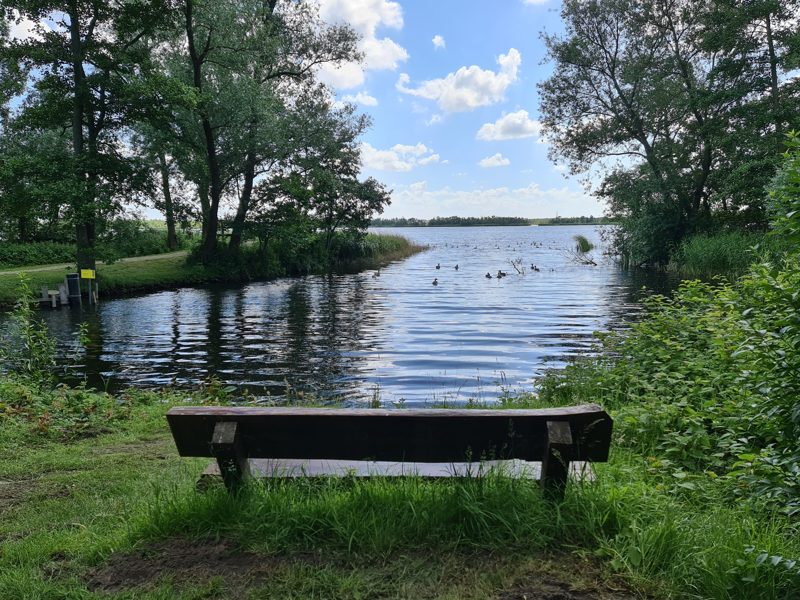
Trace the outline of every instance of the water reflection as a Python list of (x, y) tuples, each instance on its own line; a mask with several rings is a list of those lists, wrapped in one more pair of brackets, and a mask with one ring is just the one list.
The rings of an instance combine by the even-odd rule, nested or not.
[[(195, 385), (211, 377), (261, 396), (282, 397), (288, 388), (324, 398), (341, 397), (357, 403), (379, 395), (382, 401), (412, 404), (441, 400), (492, 399), (505, 389), (529, 389), (537, 374), (591, 348), (593, 331), (621, 325), (637, 311), (642, 285), (665, 292), (671, 284), (662, 278), (625, 273), (607, 262), (595, 267), (573, 264), (564, 252), (577, 232), (598, 241), (595, 230), (585, 227), (408, 229), (401, 232), (421, 243), (432, 244), (432, 250), (382, 269), (378, 278), (372, 272), (257, 283), (238, 288), (184, 289), (102, 302), (97, 309), (83, 312), (64, 310), (43, 313), (65, 353), (81, 322), (86, 323), (91, 342), (82, 360), (70, 369), (70, 378), (85, 378), (93, 385), (112, 388), (124, 385)], [(508, 261), (522, 257), (527, 273), (518, 276)], [(508, 278), (488, 280), (485, 272), (508, 271)], [(430, 285), (435, 276), (440, 285)]]

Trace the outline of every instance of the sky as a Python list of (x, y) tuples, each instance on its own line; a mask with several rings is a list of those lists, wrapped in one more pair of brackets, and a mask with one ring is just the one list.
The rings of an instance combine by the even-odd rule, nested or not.
[[(548, 159), (548, 145), (540, 134), (537, 87), (552, 71), (540, 33), (561, 33), (560, 0), (319, 0), (321, 16), (330, 23), (347, 22), (360, 34), (364, 62), (323, 69), (318, 75), (333, 90), (338, 100), (352, 102), (372, 118), (372, 126), (362, 139), (362, 177), (373, 176), (392, 190), (392, 204), (384, 212), (383, 217), (490, 216), (539, 217), (601, 215), (604, 209), (577, 177), (568, 177), (564, 164), (555, 164)], [(14, 23), (11, 37), (26, 37), (33, 34), (33, 22)]]
[(392, 189), (392, 204), (384, 211), (384, 217), (487, 216), (491, 215), (530, 217), (601, 215), (604, 209), (576, 177), (567, 177), (565, 168), (548, 160), (548, 145), (540, 136), (537, 83), (546, 79), (552, 70), (540, 33), (561, 33), (560, 0), (497, 0), (493, 2), (454, 0), (321, 0), (321, 15), (328, 22), (349, 22), (362, 37), (363, 66), (351, 65), (321, 71), (320, 77), (335, 90), (338, 100), (356, 102), (360, 111), (371, 116), (373, 124), (362, 140), (363, 175), (375, 177)]

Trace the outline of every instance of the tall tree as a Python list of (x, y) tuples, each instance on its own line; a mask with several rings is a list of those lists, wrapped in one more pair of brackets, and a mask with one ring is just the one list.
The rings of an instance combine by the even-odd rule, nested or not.
[(151, 30), (163, 24), (166, 5), (158, 0), (0, 0), (8, 19), (26, 19), (37, 24), (35, 34), (26, 39), (7, 42), (3, 49), (5, 56), (29, 69), (33, 88), (24, 111), (24, 118), (42, 128), (68, 128), (71, 132), (72, 172), (62, 177), (63, 193), (68, 202), (75, 231), (78, 268), (94, 268), (98, 217), (113, 208), (122, 189), (140, 174), (128, 158), (121, 144), (122, 131), (130, 121), (129, 111), (136, 95), (137, 63), (141, 58), (139, 40)]
[(218, 4), (185, 0), (183, 7), (186, 60), (199, 99), (193, 114), (204, 147), (209, 197), (204, 221), (202, 256), (205, 261), (212, 260), (216, 251), (220, 206), (228, 186), (242, 178), (242, 193), (239, 199), (240, 212), (246, 213), (256, 176), (281, 155), (274, 140), (274, 108), (281, 105), (276, 98), (292, 94), (297, 87), (312, 79), (316, 68), (323, 63), (336, 63), (357, 58), (355, 33), (348, 26), (328, 26), (319, 19), (315, 3), (272, 0), (230, 0)]
[[(575, 174), (597, 169), (607, 177), (597, 192), (608, 201), (610, 212), (623, 223), (618, 243), (634, 262), (666, 263), (670, 249), (691, 233), (707, 230), (727, 215), (740, 215), (741, 199), (733, 203), (729, 164), (745, 158), (741, 139), (732, 144), (732, 120), (754, 123), (755, 111), (743, 108), (761, 100), (768, 88), (754, 86), (753, 77), (746, 74), (736, 36), (721, 36), (712, 44), (711, 18), (721, 19), (718, 0), (565, 0), (562, 12), (567, 35), (545, 37), (551, 59), (555, 62), (555, 73), (540, 86), (544, 129), (551, 143), (551, 156), (567, 160)], [(750, 197), (750, 211), (741, 226), (762, 226), (766, 223), (762, 204)], [(630, 189), (638, 189), (642, 193), (632, 196)]]

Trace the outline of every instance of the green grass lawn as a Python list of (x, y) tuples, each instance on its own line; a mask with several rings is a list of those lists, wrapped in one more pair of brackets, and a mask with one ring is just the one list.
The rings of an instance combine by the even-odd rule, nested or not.
[(235, 500), (220, 487), (201, 493), (193, 487), (205, 461), (178, 458), (167, 429), (163, 404), (138, 407), (118, 431), (70, 443), (2, 438), (12, 451), (0, 466), (0, 597), (5, 598), (365, 598), (521, 598), (536, 591), (546, 599), (573, 589), (576, 598), (630, 598), (616, 577), (602, 570), (586, 552), (574, 552), (577, 537), (565, 534), (570, 522), (541, 500), (535, 484), (506, 480), (436, 484), (419, 480), (357, 482), (352, 480), (308, 481), (252, 487)]
[[(254, 279), (268, 279), (285, 274), (281, 270), (281, 265), (257, 265), (256, 270), (247, 267), (227, 266), (205, 267), (201, 264), (187, 262), (187, 252), (177, 252), (167, 254), (127, 258), (108, 265), (98, 264), (97, 275), (101, 296), (116, 295), (217, 282), (233, 282)], [(349, 271), (376, 267), (392, 261), (400, 260), (425, 249), (399, 236), (369, 234), (360, 243), (348, 248), (340, 266)], [(0, 307), (12, 307), (18, 296), (19, 275), (24, 272), (30, 281), (30, 286), (37, 298), (42, 287), (57, 289), (67, 273), (75, 272), (74, 266), (61, 265), (41, 265), (0, 270)]]
[[(754, 515), (729, 500), (712, 483), (670, 490), (651, 471), (649, 458), (614, 447), (611, 463), (598, 466), (596, 482), (569, 485), (564, 503), (554, 504), (543, 499), (536, 483), (496, 476), (480, 479), (432, 481), (417, 478), (357, 480), (336, 479), (254, 482), (233, 498), (219, 484), (201, 492), (194, 485), (206, 461), (178, 458), (163, 415), (174, 403), (225, 402), (224, 392), (212, 385), (201, 392), (132, 392), (115, 397), (79, 390), (39, 391), (13, 379), (0, 385), (0, 444), (5, 450), (0, 472), (0, 598), (546, 598), (654, 598), (783, 599), (796, 597), (798, 580), (784, 562), (800, 550), (791, 522)], [(514, 406), (532, 404), (523, 397)]]
[[(119, 294), (127, 292), (166, 288), (182, 285), (201, 284), (215, 279), (214, 275), (200, 265), (187, 265), (185, 253), (175, 253), (120, 261), (109, 265), (98, 264), (97, 273), (101, 294)], [(0, 305), (12, 305), (17, 297), (17, 289), (20, 272), (29, 277), (31, 289), (37, 294), (44, 285), (51, 289), (57, 289), (58, 284), (63, 282), (65, 275), (70, 272), (75, 272), (74, 267), (55, 266), (42, 271), (40, 267), (34, 267), (30, 270), (19, 268), (0, 272)]]

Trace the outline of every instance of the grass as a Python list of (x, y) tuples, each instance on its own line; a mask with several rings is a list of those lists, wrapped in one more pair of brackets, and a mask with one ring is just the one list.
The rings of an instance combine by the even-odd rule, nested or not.
[(713, 235), (698, 235), (690, 237), (682, 243), (672, 258), (669, 269), (687, 277), (709, 277), (720, 275), (733, 279), (745, 273), (758, 255), (755, 247), (765, 241), (764, 233), (747, 233), (739, 231), (717, 233)]
[[(105, 568), (113, 571), (106, 579), (137, 578), (129, 571), (114, 572), (114, 564), (129, 566), (166, 547), (171, 573), (130, 590), (121, 584), (113, 597), (142, 598), (227, 598), (238, 585), (243, 597), (305, 598), (314, 597), (345, 598), (400, 597), (485, 598), (542, 573), (557, 581), (566, 560), (576, 565), (570, 582), (576, 587), (595, 588), (601, 575), (580, 576), (582, 557), (540, 552), (563, 526), (553, 521), (535, 486), (502, 479), (438, 485), (418, 480), (354, 482), (349, 480), (311, 481), (267, 487), (254, 486), (235, 499), (218, 489), (198, 494), (193, 484), (205, 461), (177, 457), (163, 417), (167, 405), (156, 402), (139, 406), (128, 421), (107, 434), (66, 444), (39, 438), (15, 448), (12, 458), (0, 465), (0, 544), (0, 598), (90, 598), (102, 596), (94, 583)], [(211, 547), (224, 539), (227, 554), (234, 553), (231, 575), (214, 566), (181, 579), (181, 567), (175, 556), (176, 546)], [(246, 569), (240, 582), (235, 573), (241, 563)]]
[[(268, 279), (283, 275), (280, 266), (271, 267), (262, 273), (253, 270), (249, 272), (219, 267), (205, 267), (201, 264), (189, 262), (185, 252), (174, 253), (124, 260), (107, 265), (99, 264), (97, 272), (101, 295), (117, 295), (218, 282), (235, 282), (253, 278)], [(338, 258), (342, 268), (351, 269), (369, 268), (407, 257), (424, 249), (399, 236), (389, 236), (370, 234), (359, 244), (346, 246)], [(18, 274), (24, 272), (28, 275), (31, 288), (37, 296), (41, 287), (56, 288), (68, 272), (74, 272), (74, 268), (59, 265), (44, 269), (34, 266), (0, 271), (0, 306), (10, 307), (17, 299)]]
[[(608, 593), (590, 597), (618, 597), (613, 590), (634, 589), (627, 597), (678, 598), (792, 598), (799, 581), (785, 561), (800, 554), (800, 540), (788, 520), (753, 514), (728, 499), (712, 481), (684, 488), (666, 486), (647, 457), (615, 447), (611, 463), (598, 466), (596, 483), (569, 486), (564, 503), (555, 506), (542, 499), (537, 485), (499, 476), (469, 480), (429, 481), (416, 478), (389, 480), (330, 479), (250, 484), (240, 495), (231, 498), (220, 485), (200, 494), (194, 484), (206, 461), (177, 457), (163, 415), (173, 403), (225, 402), (224, 393), (212, 386), (196, 394), (135, 392), (115, 398), (83, 390), (86, 415), (111, 409), (121, 412), (91, 421), (93, 427), (79, 428), (85, 419), (73, 410), (64, 416), (58, 410), (59, 395), (22, 387), (0, 389), (0, 410), (8, 411), (0, 426), (0, 442), (7, 451), (0, 470), (0, 598), (132, 598), (313, 598), (429, 598), (546, 597), (543, 586)], [(71, 418), (81, 435), (66, 436), (59, 428), (42, 429), (40, 415), (47, 413), (55, 420)], [(506, 398), (505, 407), (541, 405), (541, 399)], [(11, 401), (16, 397), (40, 407), (25, 415)]]

